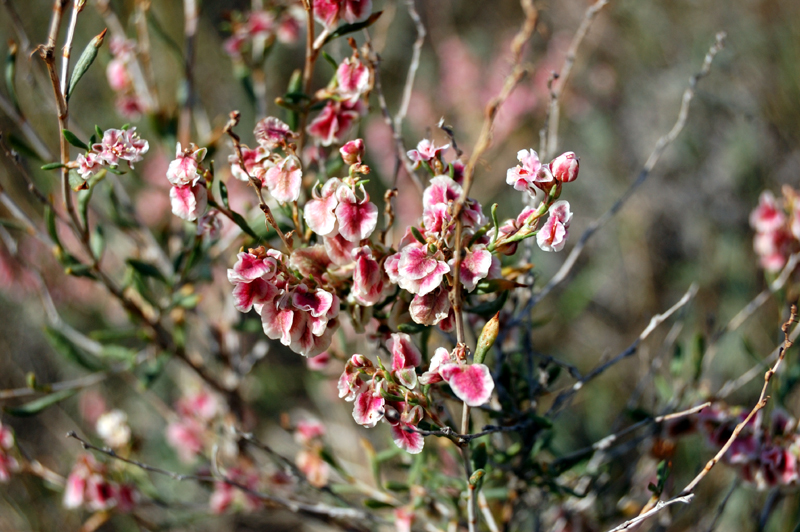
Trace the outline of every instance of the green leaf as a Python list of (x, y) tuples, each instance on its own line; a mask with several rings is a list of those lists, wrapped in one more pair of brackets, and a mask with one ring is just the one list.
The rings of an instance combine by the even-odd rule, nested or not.
[(472, 460), (473, 464), (473, 469), (476, 470), (483, 469), (486, 465), (488, 458), (486, 443), (485, 442), (481, 442), (473, 448)]
[(85, 189), (79, 190), (78, 195), (78, 210), (84, 227), (88, 227), (88, 209), (89, 203), (92, 197), (93, 189), (94, 188), (90, 188), (88, 182), (83, 182), (87, 185)]
[(93, 357), (82, 350), (60, 331), (54, 328), (47, 326), (44, 331), (46, 339), (53, 349), (63, 356), (66, 360), (92, 372), (103, 370), (103, 365)]
[(221, 181), (220, 180), (219, 185), (220, 196), (223, 204), (226, 208), (230, 208), (229, 206), (229, 202), (228, 191), (227, 186)]
[(15, 88), (16, 66), (16, 57), (18, 49), (16, 45), (12, 43), (10, 47), (6, 58), (5, 73), (5, 82), (7, 91), (12, 104), (15, 109), (19, 110), (19, 104)]
[(382, 15), (382, 11), (378, 11), (369, 16), (366, 20), (350, 24), (344, 24), (340, 26), (327, 37), (323, 43), (326, 44), (331, 41), (342, 36), (355, 32), (368, 27), (374, 23)]
[(102, 129), (97, 125), (95, 125), (95, 134), (98, 140), (102, 140), (104, 133)]
[(248, 235), (257, 240), (261, 240), (258, 236), (249, 225), (245, 219), (238, 213), (234, 211), (230, 211), (234, 222), (238, 226)]
[(54, 213), (52, 209), (47, 205), (44, 208), (44, 217), (48, 233), (51, 238), (59, 249), (62, 247), (58, 234), (56, 227), (56, 222)]
[(417, 241), (423, 244), (427, 244), (427, 242), (422, 234), (419, 229), (415, 226), (411, 226), (410, 228), (412, 234)]
[(88, 151), (90, 148), (73, 133), (67, 129), (63, 129), (62, 133), (65, 139), (72, 145), (80, 149)]
[(47, 395), (35, 400), (17, 407), (4, 407), (3, 410), (8, 414), (19, 417), (28, 417), (33, 416), (53, 405), (70, 397), (78, 391), (71, 388), (71, 390), (64, 390)]
[(322, 57), (331, 65), (335, 73), (338, 69), (338, 65), (335, 59), (329, 54), (325, 51), (323, 50), (321, 53)]
[(385, 489), (392, 491), (409, 491), (409, 485), (406, 483), (395, 481), (390, 480), (385, 483)]
[(143, 276), (155, 279), (167, 285), (168, 281), (156, 266), (147, 262), (135, 259), (128, 259), (127, 262), (133, 269)]
[(363, 502), (366, 507), (372, 509), (377, 509), (394, 508), (395, 506), (389, 503), (374, 499), (369, 498), (363, 501)]
[(99, 260), (102, 256), (105, 250), (105, 239), (104, 232), (102, 226), (98, 225), (92, 233), (90, 239), (90, 247), (92, 251), (94, 258)]
[(24, 141), (20, 138), (13, 134), (9, 134), (8, 137), (9, 144), (14, 150), (28, 158), (34, 159), (38, 161), (44, 162), (44, 161), (35, 150), (34, 150)]
[(408, 334), (415, 334), (423, 331), (426, 327), (425, 325), (414, 323), (405, 323), (398, 325), (398, 331)]
[(41, 167), (42, 170), (51, 170), (61, 168), (65, 166), (65, 165), (59, 162), (52, 162), (54, 163), (49, 163), (42, 166)]
[(76, 85), (88, 70), (96, 58), (100, 47), (102, 46), (107, 29), (104, 29), (101, 33), (93, 38), (84, 49), (74, 67), (72, 73), (66, 96), (67, 101), (68, 101)]
[(0, 218), (0, 226), (2, 226), (11, 229), (25, 230), (27, 227), (26, 225), (14, 219)]
[(464, 309), (468, 312), (483, 316), (492, 316), (501, 310), (505, 304), (509, 296), (509, 290), (504, 290), (496, 299), (468, 308)]

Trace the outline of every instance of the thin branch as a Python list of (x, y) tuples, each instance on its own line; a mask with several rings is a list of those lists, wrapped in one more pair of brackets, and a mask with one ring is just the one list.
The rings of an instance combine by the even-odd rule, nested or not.
[(409, 107), (416, 75), (419, 67), (421, 52), (427, 32), (418, 12), (415, 6), (415, 0), (405, 0), (409, 15), (413, 22), (417, 33), (417, 37), (412, 48), (412, 56), (403, 90), (402, 98), (400, 107), (394, 118), (394, 130), (398, 132), (402, 132), (402, 123), (406, 116)]
[(630, 529), (655, 515), (667, 507), (679, 503), (688, 504), (694, 499), (694, 489), (723, 457), (742, 431), (759, 411), (765, 407), (769, 399), (767, 392), (770, 381), (779, 368), (785, 356), (786, 352), (793, 344), (789, 334), (789, 328), (792, 324), (797, 323), (797, 306), (792, 304), (790, 318), (780, 327), (784, 335), (784, 340), (778, 348), (779, 353), (778, 358), (774, 365), (767, 370), (764, 376), (764, 383), (758, 401), (743, 421), (736, 426), (728, 440), (713, 458), (709, 460), (701, 472), (682, 490), (678, 496), (666, 501), (659, 501), (654, 508), (614, 528), (608, 532), (617, 532)]
[(648, 325), (632, 344), (625, 350), (610, 360), (598, 366), (587, 374), (566, 390), (561, 392), (556, 398), (547, 413), (548, 417), (558, 414), (562, 405), (576, 393), (588, 382), (595, 378), (622, 360), (635, 354), (639, 346), (652, 332), (657, 327), (683, 306), (693, 299), (699, 287), (693, 283), (679, 301), (666, 311), (653, 317), (650, 321)]
[(197, 0), (184, 0), (184, 34), (185, 40), (184, 63), (184, 74), (185, 98), (179, 115), (178, 132), (178, 140), (184, 146), (188, 146), (191, 138), (192, 113), (195, 98), (193, 69), (195, 54), (195, 43), (199, 16)]
[(596, 16), (608, 2), (608, 0), (598, 0), (586, 10), (584, 17), (569, 46), (563, 66), (559, 74), (554, 75), (551, 93), (551, 97), (546, 121), (547, 133), (546, 140), (540, 148), (540, 156), (544, 162), (553, 157), (557, 148), (560, 107), (560, 98), (563, 94), (567, 84), (576, 59), (578, 50)]
[(77, 17), (84, 8), (86, 0), (75, 0), (73, 4), (72, 14), (68, 28), (66, 40), (62, 50), (61, 92), (65, 99), (67, 98), (67, 92), (69, 85), (69, 72), (70, 56), (73, 44), (75, 30), (77, 23)]
[(24, 115), (16, 109), (12, 103), (2, 94), (0, 94), (0, 108), (19, 129), (31, 145), (33, 149), (40, 158), (45, 161), (51, 161), (53, 156), (50, 150)]
[(682, 130), (686, 123), (690, 104), (695, 95), (698, 82), (709, 73), (714, 58), (723, 48), (725, 36), (725, 32), (718, 32), (715, 41), (706, 54), (701, 70), (690, 79), (689, 84), (683, 94), (682, 101), (677, 120), (670, 131), (659, 139), (639, 174), (637, 178), (607, 212), (591, 223), (581, 236), (579, 240), (559, 270), (545, 286), (529, 300), (523, 313), (526, 313), (566, 279), (583, 251), (589, 239), (598, 231), (605, 226), (616, 213), (620, 211), (630, 198), (647, 179), (666, 148), (671, 144)]

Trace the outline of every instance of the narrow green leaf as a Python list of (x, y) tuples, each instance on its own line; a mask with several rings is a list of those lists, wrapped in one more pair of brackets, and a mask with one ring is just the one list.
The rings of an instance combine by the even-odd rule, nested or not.
[(87, 152), (90, 148), (73, 133), (67, 129), (63, 129), (62, 133), (65, 139), (72, 145), (80, 149), (87, 150)]
[(103, 365), (93, 357), (87, 354), (62, 333), (58, 330), (49, 326), (44, 329), (45, 336), (52, 348), (65, 358), (68, 361), (90, 371), (96, 372), (103, 369)]
[(127, 262), (133, 269), (143, 276), (153, 278), (165, 284), (168, 284), (167, 280), (157, 267), (147, 262), (135, 259), (128, 259)]
[(399, 325), (398, 326), (398, 331), (408, 334), (415, 334), (423, 331), (427, 326), (415, 323), (404, 323)]
[(41, 167), (42, 170), (51, 170), (61, 168), (65, 166), (65, 165), (59, 162), (52, 162), (54, 163), (49, 163), (42, 166)]
[(78, 191), (78, 211), (84, 227), (88, 227), (88, 208), (93, 192), (93, 188), (90, 188), (87, 182), (83, 182), (85, 183), (85, 188)]
[(20, 138), (13, 134), (8, 134), (8, 140), (11, 147), (20, 154), (26, 157), (39, 161), (44, 162), (37, 152), (30, 147), (27, 143)]
[(226, 185), (220, 180), (219, 184), (220, 196), (223, 204), (226, 208), (230, 209), (229, 203), (228, 190)]
[(369, 16), (366, 20), (350, 24), (344, 24), (340, 26), (326, 38), (323, 44), (326, 44), (335, 39), (368, 27), (374, 23), (382, 15), (382, 11), (378, 11)]
[(10, 46), (6, 59), (5, 72), (5, 82), (7, 91), (12, 104), (15, 109), (19, 110), (19, 104), (15, 88), (16, 68), (16, 57), (18, 49), (17, 45), (12, 42)]
[(97, 225), (90, 238), (90, 246), (94, 257), (99, 260), (102, 257), (105, 250), (105, 237), (104, 232), (101, 225)]
[(14, 219), (0, 218), (0, 226), (2, 226), (11, 229), (17, 229), (22, 230), (26, 229), (26, 225)]
[(95, 134), (98, 140), (99, 141), (103, 139), (104, 133), (102, 129), (97, 125), (95, 125)]
[(19, 417), (29, 417), (35, 415), (49, 407), (70, 397), (75, 394), (78, 390), (63, 390), (45, 396), (17, 407), (4, 407), (3, 410), (8, 414)]
[(394, 505), (375, 499), (368, 498), (364, 500), (364, 504), (367, 508), (374, 509), (394, 508)]
[(101, 33), (93, 38), (84, 49), (74, 67), (71, 76), (66, 98), (68, 100), (77, 84), (87, 71), (96, 58), (100, 47), (102, 46), (107, 29), (104, 29)]
[(48, 233), (56, 245), (56, 246), (60, 248), (62, 247), (58, 234), (56, 227), (56, 223), (55, 216), (53, 211), (50, 207), (46, 205), (44, 209), (44, 217)]
[(323, 58), (331, 65), (334, 71), (334, 72), (338, 70), (338, 65), (335, 59), (329, 54), (327, 52), (323, 50), (321, 53)]

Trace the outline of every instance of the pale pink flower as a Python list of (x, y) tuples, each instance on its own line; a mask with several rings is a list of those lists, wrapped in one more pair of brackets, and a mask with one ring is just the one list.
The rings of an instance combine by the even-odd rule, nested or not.
[(131, 438), (131, 430), (127, 423), (127, 414), (119, 409), (115, 409), (100, 416), (97, 421), (95, 428), (98, 434), (109, 447), (115, 448), (119, 448), (123, 447), (129, 443)]
[(174, 186), (183, 186), (190, 185), (194, 186), (200, 178), (198, 171), (199, 164), (204, 158), (207, 152), (207, 148), (194, 149), (190, 148), (186, 150), (182, 150), (180, 143), (177, 143), (176, 152), (176, 158), (170, 162), (167, 173), (167, 177), (170, 183)]
[(448, 364), (457, 362), (456, 357), (449, 351), (446, 348), (440, 347), (435, 350), (428, 371), (422, 374), (418, 379), (420, 384), (425, 385), (441, 382), (443, 379), (439, 372), (441, 368)]
[[(461, 186), (448, 176), (438, 175), (431, 179), (429, 186), (423, 191), (423, 223), (426, 233), (437, 235), (446, 227), (453, 232), (456, 224), (451, 223), (452, 219), (451, 213), (453, 204), (461, 195), (463, 190)], [(462, 225), (466, 228), (475, 228), (486, 224), (486, 218), (482, 211), (481, 205), (476, 201), (468, 198), (463, 207), (461, 214)]]
[(323, 237), (324, 248), (333, 263), (339, 266), (347, 266), (353, 262), (352, 252), (358, 244), (347, 240), (341, 235), (337, 233), (332, 236)]
[(354, 103), (345, 101), (337, 102), (333, 100), (329, 100), (327, 104), (309, 125), (307, 129), (308, 133), (317, 139), (324, 146), (328, 146), (340, 143), (342, 139), (356, 119), (360, 116), (363, 107), (359, 99)]
[[(467, 251), (462, 259), (460, 267), (460, 279), (467, 292), (472, 292), (476, 287), (478, 282), (487, 277), (492, 263), (492, 254), (484, 248), (477, 248), (471, 251)], [(448, 263), (451, 269), (454, 267), (455, 259), (451, 259)]]
[(275, 117), (268, 117), (259, 121), (254, 130), (254, 134), (256, 139), (260, 145), (267, 149), (273, 149), (289, 142), (297, 136), (287, 124)]
[(556, 180), (563, 183), (571, 182), (577, 179), (579, 170), (579, 161), (574, 152), (565, 152), (554, 159), (549, 165), (551, 173)]
[(528, 192), (531, 196), (535, 196), (537, 188), (543, 189), (555, 179), (546, 165), (542, 165), (536, 151), (531, 150), (519, 150), (517, 157), (521, 164), (507, 171), (506, 180), (508, 184), (513, 186), (516, 190)]
[(488, 367), (483, 364), (473, 364), (469, 365), (458, 363), (445, 364), (438, 372), (449, 385), (458, 398), (465, 402), (468, 406), (475, 407), (480, 406), (489, 401), (494, 387), (494, 382)]
[(754, 250), (759, 257), (760, 264), (766, 271), (775, 273), (781, 270), (787, 262), (793, 240), (791, 234), (783, 228), (767, 232), (757, 232), (754, 238)]
[(395, 528), (396, 532), (411, 532), (412, 526), (415, 516), (413, 509), (409, 509), (405, 507), (401, 507), (394, 510), (395, 522)]
[(407, 155), (414, 164), (414, 168), (418, 168), (422, 162), (428, 162), (436, 158), (439, 158), (441, 153), (449, 148), (449, 144), (437, 147), (430, 139), (422, 139), (418, 144), (416, 148), (407, 152)]
[(338, 222), (338, 232), (347, 240), (355, 243), (369, 237), (377, 226), (378, 208), (369, 201), (369, 196), (362, 185), (359, 185), (360, 190), (363, 196), (363, 200), (358, 200), (354, 191), (349, 187), (345, 186), (339, 187), (336, 191), (336, 196), (339, 202), (335, 210), (336, 217)]
[(349, 57), (340, 63), (336, 71), (337, 87), (337, 91), (343, 99), (352, 102), (358, 99), (370, 89), (370, 72), (367, 66), (359, 59), (355, 57)]
[(392, 287), (389, 281), (380, 265), (374, 258), (371, 250), (367, 245), (353, 250), (352, 255), (355, 265), (353, 273), (353, 285), (351, 293), (356, 302), (365, 306), (371, 306), (381, 301)]
[(374, 428), (378, 422), (384, 417), (384, 409), (385, 401), (381, 395), (375, 391), (369, 389), (356, 396), (354, 403), (353, 418), (359, 424), (368, 428)]
[(447, 290), (438, 286), (435, 290), (424, 295), (418, 294), (412, 300), (409, 306), (409, 312), (413, 321), (419, 324), (430, 326), (439, 324), (449, 316), (451, 307)]
[(264, 10), (257, 10), (249, 13), (246, 25), (250, 38), (264, 38), (274, 31), (275, 25), (275, 18), (273, 14)]
[[(536, 210), (532, 207), (526, 206), (516, 219), (507, 219), (499, 228), (498, 240), (515, 234), (525, 225), (527, 221)], [(518, 242), (511, 242), (513, 243), (499, 244), (495, 250), (506, 255), (512, 255), (516, 253)], [(490, 238), (494, 237), (495, 228), (491, 228), (487, 234)]]
[(234, 177), (245, 182), (249, 181), (248, 174), (262, 182), (266, 173), (274, 164), (269, 158), (270, 154), (269, 150), (262, 146), (252, 149), (242, 145), (241, 147), (244, 166), (243, 171), (237, 152), (228, 156), (228, 161), (231, 165), (231, 172)]
[(321, 371), (325, 369), (328, 365), (331, 359), (330, 354), (326, 351), (315, 356), (310, 357), (306, 360), (308, 369), (315, 371)]
[(304, 208), (304, 219), (308, 227), (315, 233), (321, 236), (327, 236), (332, 234), (336, 226), (336, 216), (334, 212), (339, 203), (336, 192), (343, 183), (337, 178), (331, 178), (323, 185), (319, 194), (317, 195), (316, 186), (312, 192), (312, 199), (307, 202)]
[(351, 24), (365, 20), (370, 14), (372, 10), (372, 0), (341, 0), (341, 11), (340, 16), (346, 21)]
[(327, 484), (330, 473), (330, 467), (328, 463), (324, 461), (320, 455), (318, 450), (314, 450), (304, 449), (299, 452), (296, 458), (296, 463), (299, 470), (302, 471), (308, 481), (311, 485), (319, 488), (323, 487)]
[(296, 442), (302, 445), (306, 445), (311, 444), (312, 440), (319, 439), (326, 434), (325, 426), (318, 420), (314, 419), (305, 419), (298, 422), (295, 428), (294, 438)]
[(391, 432), (393, 441), (399, 448), (404, 450), (410, 454), (417, 454), (421, 452), (424, 446), (424, 439), (422, 435), (412, 430), (412, 425), (400, 422), (391, 426)]
[[(238, 509), (248, 511), (254, 511), (261, 507), (262, 503), (260, 498), (245, 492), (223, 481), (217, 481), (209, 501), (209, 505), (212, 512), (219, 515), (229, 509)], [(237, 467), (229, 469), (226, 473), (226, 477), (235, 482), (253, 491), (258, 491), (260, 480), (257, 472), (247, 472)]]
[(182, 416), (187, 418), (192, 417), (205, 421), (209, 421), (222, 412), (222, 406), (218, 397), (214, 394), (204, 389), (202, 389), (194, 393), (181, 397), (175, 404), (176, 411)]
[(110, 61), (106, 69), (106, 73), (109, 84), (112, 90), (117, 91), (123, 90), (130, 86), (131, 82), (125, 62), (122, 60), (114, 58)]
[(74, 469), (66, 479), (63, 501), (64, 508), (73, 509), (81, 507), (84, 502), (84, 496), (86, 488), (88, 472)]
[(180, 459), (185, 463), (189, 463), (193, 462), (202, 450), (204, 445), (205, 429), (197, 420), (190, 418), (186, 418), (179, 421), (173, 422), (168, 425), (166, 431), (166, 439), (169, 445), (175, 449)]
[(361, 138), (346, 142), (339, 150), (340, 153), (345, 164), (352, 165), (361, 164), (365, 151), (364, 141)]
[(109, 509), (114, 507), (118, 501), (114, 498), (115, 492), (115, 486), (108, 481), (100, 474), (91, 474), (87, 480), (85, 491), (85, 502), (86, 508), (92, 511), (100, 511)]
[(300, 160), (295, 155), (288, 155), (274, 166), (268, 169), (264, 177), (263, 181), (269, 191), (276, 200), (282, 203), (291, 203), (299, 198), (302, 181), (302, 172)]
[(129, 149), (129, 148), (124, 130), (110, 129), (104, 132), (101, 142), (96, 143), (92, 146), (92, 150), (96, 153), (101, 160), (112, 166), (118, 166), (120, 159), (124, 159)]
[(392, 371), (409, 367), (418, 367), (422, 362), (422, 357), (420, 352), (407, 333), (392, 333), (387, 343), (387, 347), (391, 353), (392, 357)]
[(10, 450), (14, 445), (14, 441), (15, 441), (13, 433), (10, 428), (0, 423), (0, 450)]
[(364, 389), (366, 385), (360, 375), (360, 370), (372, 368), (373, 366), (371, 361), (362, 355), (358, 354), (354, 354), (348, 361), (342, 374), (337, 384), (340, 398), (344, 398), (348, 402), (352, 402)]
[(749, 218), (750, 224), (757, 232), (769, 232), (778, 230), (786, 223), (786, 217), (783, 210), (772, 193), (769, 191), (763, 191), (759, 198), (759, 205), (754, 209)]
[[(451, 271), (450, 266), (439, 258), (439, 252), (431, 253), (426, 245), (418, 243), (412, 243), (403, 248), (400, 253), (400, 259), (397, 265), (397, 273), (396, 282), (402, 288), (412, 293), (423, 296), (441, 286), (444, 275)], [(387, 258), (387, 273), (391, 274)]]
[(237, 261), (232, 268), (227, 271), (228, 280), (232, 283), (243, 282), (248, 283), (257, 279), (262, 278), (268, 280), (275, 276), (278, 270), (278, 261), (274, 256), (268, 255), (257, 255), (253, 253), (245, 252), (240, 252), (237, 256)]
[(211, 241), (218, 239), (222, 230), (222, 217), (220, 212), (216, 209), (209, 209), (206, 213), (202, 215), (197, 224), (197, 236), (204, 236)]
[(328, 28), (333, 27), (339, 19), (339, 15), (341, 0), (313, 0), (313, 8), (314, 18), (319, 22)]
[(291, 44), (298, 40), (302, 29), (301, 24), (304, 19), (305, 12), (300, 6), (291, 6), (289, 9), (285, 10), (280, 20), (276, 33), (277, 40), (282, 43), (287, 44)]
[(131, 93), (120, 93), (115, 100), (115, 108), (120, 115), (128, 119), (134, 120), (138, 120), (146, 110), (146, 107), (144, 103), (138, 95)]
[(172, 210), (173, 214), (187, 221), (194, 221), (204, 212), (207, 206), (207, 190), (205, 186), (201, 184), (195, 184), (197, 185), (173, 186), (170, 191), (170, 195)]
[(542, 250), (547, 251), (561, 251), (565, 245), (568, 234), (568, 230), (572, 217), (568, 201), (561, 200), (552, 204), (549, 210), (549, 217), (548, 219), (537, 235), (537, 243)]
[(79, 175), (85, 180), (87, 180), (101, 170), (104, 161), (95, 153), (89, 152), (85, 154), (79, 154), (76, 159), (78, 166), (77, 170)]

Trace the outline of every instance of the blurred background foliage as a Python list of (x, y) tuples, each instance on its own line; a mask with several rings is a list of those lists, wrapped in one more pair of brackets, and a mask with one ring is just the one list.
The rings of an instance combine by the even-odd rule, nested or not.
[[(687, 370), (679, 364), (698, 356), (697, 343), (719, 329), (766, 285), (753, 252), (748, 216), (762, 190), (797, 184), (800, 173), (800, 3), (793, 0), (740, 0), (729, 2), (612, 0), (596, 19), (578, 55), (571, 82), (563, 98), (559, 149), (576, 151), (581, 160), (581, 177), (563, 193), (575, 212), (568, 248), (561, 254), (534, 253), (536, 280), (540, 286), (553, 275), (584, 228), (611, 206), (635, 178), (658, 138), (672, 127), (689, 77), (698, 70), (717, 30), (728, 32), (726, 47), (699, 88), (684, 131), (668, 149), (647, 182), (609, 225), (593, 238), (566, 285), (562, 285), (534, 309), (533, 342), (537, 350), (586, 370), (627, 348), (653, 316), (673, 305), (694, 281), (700, 286), (696, 300), (643, 344), (636, 356), (619, 364), (579, 393), (570, 408), (558, 418), (551, 446), (555, 453), (579, 449), (630, 423), (630, 406), (658, 412), (685, 382)], [(409, 149), (427, 133), (444, 142), (435, 125), (441, 116), (454, 128), (459, 145), (469, 153), (481, 125), (483, 104), (496, 92), (508, 68), (507, 47), (522, 17), (515, 1), (438, 0), (417, 2), (428, 36), (403, 136)], [(537, 2), (541, 19), (528, 54), (535, 67), (500, 114), (496, 142), (478, 169), (472, 195), (485, 206), (498, 201), (502, 216), (511, 217), (521, 209), (520, 196), (504, 184), (506, 168), (516, 165), (516, 150), (537, 147), (548, 99), (546, 83), (551, 71), (560, 69), (568, 44), (589, 3), (583, 0)], [(370, 437), (379, 450), (390, 447), (387, 430), (366, 431), (351, 422), (349, 405), (331, 398), (338, 367), (323, 376), (307, 371), (301, 358), (272, 344), (243, 388), (266, 437), (280, 448), (292, 449), (290, 436), (279, 428), (279, 414), (304, 409), (327, 421), (329, 443), (353, 468), (364, 467), (358, 438)], [(183, 43), (183, 14), (181, 1), (153, 1), (152, 14), (167, 35), (151, 32), (153, 64), (165, 114), (133, 122), (152, 148), (141, 169), (123, 179), (138, 208), (158, 234), (177, 222), (169, 216), (164, 174), (174, 143), (153, 141), (181, 100), (181, 65), (168, 40)], [(41, 382), (56, 382), (86, 373), (66, 360), (45, 341), (43, 309), (35, 291), (10, 269), (6, 250), (0, 277), (0, 389), (23, 387), (29, 371)], [(248, 10), (248, 2), (223, 0), (202, 3), (195, 73), (198, 103), (211, 128), (221, 128), (232, 109), (242, 110), (245, 140), (258, 117), (223, 48), (225, 21), (233, 10)], [(772, 299), (735, 333), (723, 337), (697, 388), (685, 392), (683, 407), (711, 395), (727, 380), (739, 376), (778, 344), (780, 323), (796, 290), (791, 288)], [(80, 416), (85, 392), (32, 419), (5, 417), (25, 449), (55, 471), (66, 474), (79, 448), (62, 434), (77, 427), (90, 434)], [(648, 439), (610, 463), (603, 488), (589, 510), (592, 531), (620, 521), (648, 498), (646, 472), (654, 467)], [(80, 517), (60, 509), (60, 495), (42, 487), (39, 479), (22, 475), (0, 490), (0, 530), (76, 530)], [(85, 280), (64, 277), (55, 261), (40, 253), (47, 283), (63, 317), (78, 330), (114, 329), (125, 322), (123, 311)], [(375, 0), (375, 8), (385, 12), (371, 32), (382, 58), (381, 75), (390, 108), (397, 109), (416, 32), (402, 2)], [(188, 530), (289, 530), (299, 526), (291, 515), (273, 511), (254, 516), (205, 517), (203, 488), (153, 479), (184, 505), (162, 513), (162, 520)], [(163, 425), (136, 391), (144, 371), (135, 378), (114, 377), (91, 390), (110, 405), (127, 411), (144, 460), (178, 470), (181, 466), (163, 440)], [(718, 525), (718, 530), (792, 530), (799, 514), (797, 494), (766, 494), (744, 486), (737, 488)], [(70, 103), (75, 131), (117, 127), (128, 120), (117, 115), (104, 72), (110, 54), (105, 48)], [(21, 106), (53, 152), (58, 142), (51, 92), (41, 81), (39, 58), (19, 57), (17, 90)], [(651, 530), (705, 530), (736, 475), (722, 465), (702, 484), (694, 504), (673, 512), (674, 519), (646, 523)], [(368, 162), (377, 174), (368, 187), (375, 199), (391, 184), (394, 161), (388, 132), (373, 96), (371, 113), (350, 136), (366, 138)], [(272, 100), (283, 93), (293, 70), (303, 66), (303, 40), (292, 46), (278, 45), (266, 61), (268, 114), (282, 113)], [(679, 442), (669, 486), (676, 491), (695, 475), (712, 453), (694, 436)], [(52, 3), (47, 0), (12, 1), (34, 46), (45, 40)], [(210, 272), (216, 281), (201, 304), (222, 322), (236, 319), (224, 296), (229, 290), (222, 271)], [(185, 378), (176, 366), (154, 380), (150, 395), (169, 404), (179, 397), (175, 383)], [(37, 209), (7, 157), (0, 157), (2, 184), (29, 209)], [(76, 39), (77, 51), (106, 25), (91, 6), (80, 18)], [(415, 195), (401, 177), (398, 227), (405, 227), (420, 213)], [(683, 323), (677, 341), (668, 350), (652, 381), (643, 380), (671, 325)], [(732, 404), (753, 405), (763, 382), (758, 377), (727, 399)], [(800, 416), (798, 393), (772, 394), (789, 412)], [(30, 165), (38, 185), (56, 194), (55, 177)], [(531, 501), (530, 529), (546, 508), (564, 500)], [(18, 38), (8, 17), (0, 15), (0, 42)], [(123, 25), (133, 12), (133, 1), (112, 1)], [(321, 60), (316, 67), (315, 86), (324, 86), (333, 71)], [(777, 386), (798, 373), (798, 356), (793, 352)], [(218, 172), (226, 173), (228, 147), (222, 145), (216, 158)], [(15, 133), (15, 125), (0, 112), (0, 131)], [(117, 519), (102, 529), (134, 529), (133, 524)], [(350, 52), (340, 40), (330, 53), (340, 59)], [(778, 508), (759, 524), (768, 497)], [(632, 406), (627, 401), (640, 381), (642, 394)], [(214, 339), (202, 332), (199, 346)], [(251, 346), (260, 333), (242, 339)], [(325, 526), (304, 523), (311, 531)]]

